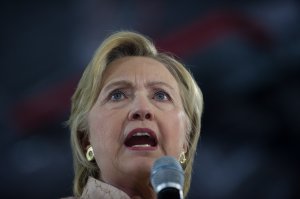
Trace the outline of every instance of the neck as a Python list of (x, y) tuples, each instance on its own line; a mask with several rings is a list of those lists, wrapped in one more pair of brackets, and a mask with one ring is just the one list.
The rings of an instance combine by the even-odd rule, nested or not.
[(138, 187), (134, 187), (134, 189), (127, 190), (129, 191), (127, 192), (130, 197), (130, 198), (135, 199), (154, 199), (156, 198), (156, 194), (155, 193), (150, 185), (144, 187), (142, 186)]
[(119, 181), (116, 183), (111, 181), (103, 180), (107, 183), (121, 190), (126, 193), (127, 193), (128, 196), (133, 199), (156, 199), (156, 194), (151, 186), (149, 177), (143, 178), (145, 179), (140, 178), (136, 179), (133, 179), (133, 177), (127, 177), (129, 176), (122, 178), (125, 180)]

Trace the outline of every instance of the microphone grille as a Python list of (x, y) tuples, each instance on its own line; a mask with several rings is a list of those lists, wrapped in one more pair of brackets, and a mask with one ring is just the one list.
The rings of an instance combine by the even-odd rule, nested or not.
[(173, 157), (169, 156), (164, 156), (155, 161), (151, 171), (151, 182), (153, 187), (157, 193), (164, 188), (169, 187), (173, 187), (182, 190), (183, 185), (184, 181), (184, 173), (181, 166), (177, 160)]

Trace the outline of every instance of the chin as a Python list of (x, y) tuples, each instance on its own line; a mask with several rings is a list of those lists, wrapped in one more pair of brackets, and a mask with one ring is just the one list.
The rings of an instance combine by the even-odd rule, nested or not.
[(132, 175), (136, 174), (144, 176), (146, 175), (147, 177), (150, 175), (151, 169), (153, 164), (156, 159), (154, 158), (147, 157), (143, 157), (139, 156), (141, 157), (135, 157), (130, 160), (126, 163), (126, 166), (124, 165), (125, 166), (127, 171), (128, 171), (130, 175)]

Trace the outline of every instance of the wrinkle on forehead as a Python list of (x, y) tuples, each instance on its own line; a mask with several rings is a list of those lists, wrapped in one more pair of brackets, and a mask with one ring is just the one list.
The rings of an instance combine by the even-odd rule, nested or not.
[[(163, 64), (156, 60), (151, 58), (145, 57), (126, 57), (118, 59), (112, 62), (105, 73), (104, 81), (104, 85), (112, 82), (123, 81), (128, 81), (133, 83), (137, 86), (143, 86), (154, 85), (157, 83), (161, 82), (167, 85), (173, 89), (178, 89), (178, 85), (175, 79), (169, 71)], [(120, 68), (124, 66), (127, 70)]]

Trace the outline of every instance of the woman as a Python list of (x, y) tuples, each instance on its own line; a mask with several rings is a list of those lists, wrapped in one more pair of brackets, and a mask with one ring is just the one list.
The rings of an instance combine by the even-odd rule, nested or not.
[(71, 115), (68, 123), (71, 130), (71, 142), (73, 154), (75, 174), (73, 191), (75, 197), (88, 198), (142, 198), (146, 199), (157, 198), (150, 184), (150, 171), (154, 161), (162, 156), (173, 156), (179, 160), (184, 170), (185, 179), (183, 192), (186, 197), (190, 186), (192, 166), (200, 132), (200, 123), (203, 105), (202, 93), (191, 75), (183, 65), (170, 56), (157, 51), (152, 42), (143, 35), (132, 32), (118, 32), (107, 38), (98, 49), (90, 63), (84, 71), (77, 88), (72, 98), (72, 104)]

